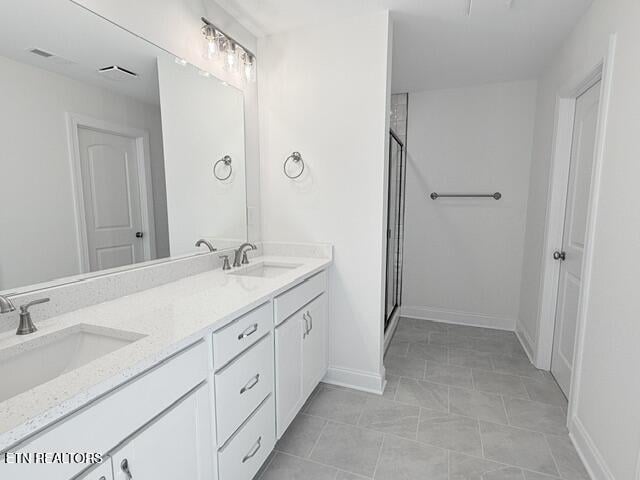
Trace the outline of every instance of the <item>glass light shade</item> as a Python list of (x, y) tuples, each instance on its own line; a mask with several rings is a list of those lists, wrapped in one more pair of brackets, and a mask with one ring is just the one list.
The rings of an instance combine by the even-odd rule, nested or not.
[(235, 45), (231, 42), (227, 41), (225, 48), (225, 66), (228, 71), (233, 72), (237, 71), (238, 62), (236, 49)]
[(216, 57), (219, 52), (219, 35), (213, 26), (209, 25), (205, 25), (202, 29), (202, 33), (205, 40), (205, 44), (204, 57), (208, 59), (212, 59)]
[(243, 67), (244, 71), (244, 77), (247, 82), (255, 82), (256, 71), (255, 60), (251, 55), (245, 53), (244, 58), (244, 63)]

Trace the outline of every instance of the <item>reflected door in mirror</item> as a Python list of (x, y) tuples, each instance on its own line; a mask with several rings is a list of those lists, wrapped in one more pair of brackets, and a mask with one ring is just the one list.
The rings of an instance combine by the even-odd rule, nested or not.
[(136, 234), (143, 231), (140, 192), (146, 188), (139, 183), (138, 166), (142, 160), (138, 156), (135, 139), (108, 132), (81, 127), (77, 130), (81, 165), (83, 203), (86, 229), (86, 251), (88, 256), (90, 272), (133, 264), (146, 260), (142, 236), (138, 238)]

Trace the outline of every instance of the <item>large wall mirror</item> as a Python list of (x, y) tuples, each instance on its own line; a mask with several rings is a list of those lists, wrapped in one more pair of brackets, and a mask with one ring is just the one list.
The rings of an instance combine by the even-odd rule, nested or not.
[(232, 247), (247, 239), (243, 93), (77, 5), (67, 1), (9, 0), (0, 3), (0, 228), (0, 290), (4, 292), (53, 281), (73, 281), (97, 272), (204, 251), (195, 247), (195, 241), (203, 237), (219, 249)]

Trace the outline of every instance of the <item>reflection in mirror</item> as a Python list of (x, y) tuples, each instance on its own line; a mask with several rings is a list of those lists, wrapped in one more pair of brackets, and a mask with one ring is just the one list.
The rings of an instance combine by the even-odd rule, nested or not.
[[(175, 63), (175, 57), (70, 2), (43, 2), (39, 0), (12, 0), (0, 4), (0, 88), (3, 100), (0, 112), (0, 162), (2, 185), (0, 192), (0, 292), (69, 277), (190, 253), (208, 252), (208, 248), (195, 248), (196, 239), (204, 238), (220, 249), (246, 241), (246, 211), (243, 94), (192, 66)], [(216, 165), (217, 161), (228, 156), (232, 162)]]

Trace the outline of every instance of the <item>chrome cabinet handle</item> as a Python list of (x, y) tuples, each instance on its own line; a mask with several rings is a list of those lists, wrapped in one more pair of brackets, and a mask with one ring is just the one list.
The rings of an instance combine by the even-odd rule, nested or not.
[(260, 450), (262, 437), (259, 437), (256, 443), (252, 448), (249, 453), (244, 456), (242, 460), (242, 463), (244, 463), (256, 455), (259, 450)]
[(310, 333), (313, 329), (313, 320), (312, 316), (309, 311), (307, 311), (307, 315), (309, 319), (309, 325), (310, 323), (309, 331)]
[(240, 393), (241, 394), (243, 394), (248, 391), (255, 387), (259, 382), (260, 374), (256, 374), (246, 385), (241, 388)]
[(254, 324), (250, 326), (239, 335), (238, 336), (238, 340), (241, 340), (251, 335), (257, 331), (258, 329), (258, 325), (259, 324), (255, 323)]
[(128, 459), (124, 458), (126, 459), (123, 459), (120, 465), (121, 470), (127, 475), (127, 479), (129, 480), (133, 479), (133, 477), (130, 470), (128, 462)]
[(309, 321), (307, 317), (307, 313), (303, 313), (302, 318), (303, 316), (304, 323), (305, 321), (304, 330), (303, 339), (307, 337), (310, 331), (309, 322)]

